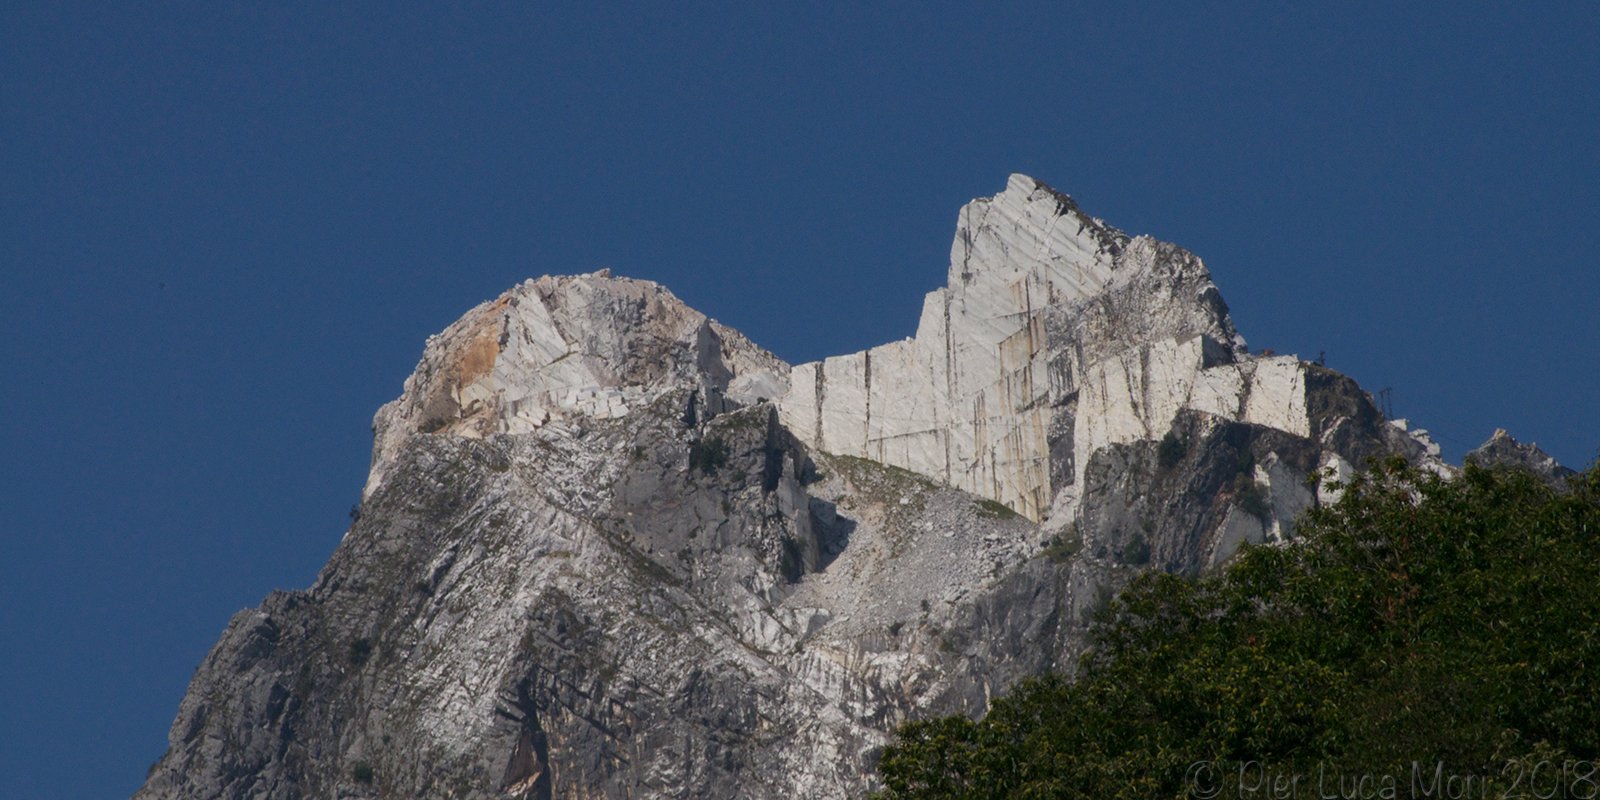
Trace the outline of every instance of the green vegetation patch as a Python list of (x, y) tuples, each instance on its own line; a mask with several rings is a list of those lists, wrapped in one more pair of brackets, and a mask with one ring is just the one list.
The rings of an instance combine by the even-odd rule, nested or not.
[(939, 486), (931, 479), (910, 470), (861, 457), (829, 454), (824, 457), (828, 466), (836, 470), (849, 482), (858, 486), (872, 486), (898, 488), (907, 490), (916, 489), (933, 490)]
[(1151, 556), (1151, 550), (1147, 539), (1142, 534), (1134, 534), (1123, 549), (1123, 561), (1131, 565), (1143, 565), (1149, 563)]
[(691, 469), (696, 469), (707, 475), (715, 474), (718, 469), (726, 465), (729, 453), (727, 442), (720, 435), (711, 435), (693, 443), (690, 448), (689, 465)]
[(1067, 529), (1054, 535), (1049, 541), (1041, 553), (1053, 563), (1065, 563), (1081, 551), (1083, 544), (1082, 538), (1075, 525), (1070, 525)]
[(1536, 774), (1551, 796), (1592, 796), (1600, 750), (1600, 471), (1599, 466), (1573, 480), (1570, 492), (1557, 492), (1529, 474), (1469, 466), (1450, 482), (1394, 461), (1353, 480), (1338, 503), (1308, 512), (1295, 545), (1247, 547), (1226, 570), (1197, 580), (1152, 571), (1140, 576), (1100, 614), (1077, 679), (1052, 676), (1023, 683), (978, 722), (958, 715), (906, 724), (881, 759), (882, 800), (913, 798), (1061, 798), (1244, 797), (1260, 774), (1285, 776), (1281, 797), (1340, 797), (1339, 781), (1368, 780), (1369, 796), (1448, 796), (1439, 779), (1471, 777), (1474, 797), (1516, 796)]
[(1009, 507), (992, 499), (978, 498), (973, 504), (978, 516), (988, 519), (1012, 519), (1020, 516)]
[(765, 433), (772, 411), (770, 406), (756, 405), (715, 416), (709, 423), (709, 427), (730, 432), (740, 431)]

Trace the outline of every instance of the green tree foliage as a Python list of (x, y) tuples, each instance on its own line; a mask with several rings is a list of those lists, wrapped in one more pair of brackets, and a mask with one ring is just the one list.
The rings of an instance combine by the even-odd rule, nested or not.
[(348, 654), (348, 659), (351, 664), (358, 667), (364, 664), (371, 656), (373, 647), (371, 640), (367, 638), (361, 638), (350, 642)]
[(697, 469), (708, 475), (713, 474), (720, 468), (726, 464), (729, 453), (729, 448), (725, 440), (720, 436), (713, 435), (693, 443), (690, 450), (689, 465), (691, 469)]
[[(955, 717), (908, 723), (880, 761), (884, 798), (1143, 798), (1185, 796), (1196, 761), (1227, 765), (1256, 762), (1284, 774), (1374, 774), (1412, 776), (1415, 765), (1445, 763), (1450, 773), (1483, 775), (1503, 786), (1523, 776), (1507, 765), (1600, 758), (1600, 466), (1574, 478), (1569, 492), (1558, 492), (1527, 474), (1471, 467), (1454, 481), (1421, 474), (1396, 461), (1353, 481), (1337, 504), (1310, 512), (1297, 529), (1304, 539), (1291, 547), (1249, 547), (1225, 572), (1197, 580), (1150, 572), (1139, 578), (1103, 613), (1078, 680), (1049, 677), (1022, 684), (978, 722)], [(1294, 796), (1314, 796), (1328, 788), (1308, 781)]]

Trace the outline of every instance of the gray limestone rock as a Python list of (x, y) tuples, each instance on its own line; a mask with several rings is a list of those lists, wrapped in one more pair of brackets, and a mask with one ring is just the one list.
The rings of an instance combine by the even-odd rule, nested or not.
[(1528, 471), (1550, 484), (1559, 488), (1566, 486), (1566, 479), (1577, 473), (1573, 470), (1562, 465), (1535, 444), (1519, 442), (1503, 429), (1496, 429), (1491, 438), (1465, 456), (1466, 461), (1486, 467), (1503, 467)]
[(400, 398), (377, 412), (372, 469), (358, 519), (309, 590), (276, 594), (236, 616), (193, 677), (162, 757), (137, 798), (844, 798), (871, 790), (875, 760), (899, 723), (932, 714), (983, 714), (992, 698), (1026, 677), (1074, 667), (1097, 609), (1141, 569), (1197, 574), (1229, 560), (1243, 545), (1292, 542), (1296, 515), (1335, 496), (1316, 479), (1343, 476), (1388, 453), (1448, 472), (1425, 437), (1388, 422), (1350, 379), (1291, 357), (1249, 355), (1201, 261), (1181, 248), (1114, 230), (1037, 180), (1013, 175), (1005, 191), (962, 210), (946, 287), (929, 295), (916, 339), (793, 368), (652, 284), (599, 274), (531, 280), (474, 309), (428, 343)]

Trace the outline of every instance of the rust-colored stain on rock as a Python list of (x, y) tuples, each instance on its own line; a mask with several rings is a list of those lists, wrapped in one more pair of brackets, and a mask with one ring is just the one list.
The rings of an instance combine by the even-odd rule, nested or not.
[(483, 316), (485, 322), (462, 349), (460, 359), (456, 365), (456, 386), (466, 386), (492, 371), (500, 351), (500, 342), (505, 324), (501, 313), (508, 300), (503, 297), (487, 308)]

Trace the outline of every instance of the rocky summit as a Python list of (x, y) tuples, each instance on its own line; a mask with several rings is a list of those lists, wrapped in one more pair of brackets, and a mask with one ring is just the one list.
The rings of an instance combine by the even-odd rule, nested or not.
[[(1243, 544), (1291, 542), (1296, 518), (1374, 457), (1393, 456), (1448, 474), (1427, 433), (1387, 419), (1352, 379), (1294, 356), (1251, 354), (1201, 259), (1177, 246), (1114, 229), (1040, 181), (1014, 174), (998, 196), (972, 201), (959, 214), (946, 287), (928, 294), (914, 338), (793, 367), (654, 284), (600, 273), (533, 279), (474, 309), (428, 342), (400, 397), (377, 411), (372, 465), (358, 518), (309, 590), (277, 593), (235, 617), (196, 673), (141, 798), (848, 798), (873, 789), (875, 760), (899, 723), (931, 715), (984, 713), (990, 699), (1028, 676), (1073, 669), (1093, 613), (1135, 573), (1149, 568), (1194, 575), (1227, 561)], [(1498, 434), (1477, 458), (1554, 466), (1543, 453)]]

